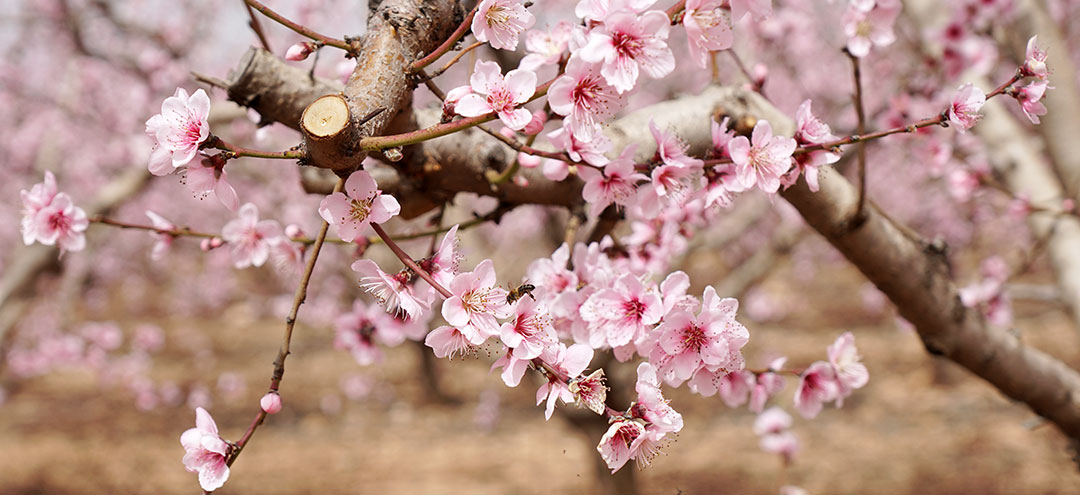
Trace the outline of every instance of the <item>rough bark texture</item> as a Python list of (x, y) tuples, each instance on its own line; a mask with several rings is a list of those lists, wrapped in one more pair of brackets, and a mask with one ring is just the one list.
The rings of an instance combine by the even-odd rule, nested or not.
[(306, 71), (286, 64), (284, 60), (265, 50), (252, 47), (230, 73), (226, 81), (228, 83), (227, 94), (232, 101), (257, 111), (265, 123), (277, 122), (299, 131), (301, 116), (306, 106), (321, 96), (341, 92), (341, 85), (321, 78), (311, 79)]

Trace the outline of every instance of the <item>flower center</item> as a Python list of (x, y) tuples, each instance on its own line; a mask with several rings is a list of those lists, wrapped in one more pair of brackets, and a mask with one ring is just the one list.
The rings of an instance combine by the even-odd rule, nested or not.
[(637, 298), (635, 298), (628, 301), (624, 302), (623, 307), (626, 317), (636, 320), (640, 319), (642, 314), (644, 313), (645, 307)]
[(464, 308), (471, 313), (481, 313), (486, 312), (489, 303), (488, 302), (491, 290), (488, 288), (482, 288), (466, 292), (462, 297), (462, 303)]
[(707, 340), (704, 330), (699, 326), (695, 324), (692, 324), (683, 329), (683, 343), (685, 349), (697, 352), (706, 344)]
[(642, 53), (644, 46), (643, 41), (638, 37), (622, 32), (617, 32), (612, 35), (614, 48), (619, 55), (625, 57), (635, 58)]
[(494, 5), (487, 11), (486, 18), (486, 22), (489, 28), (503, 28), (508, 24), (511, 17), (511, 14), (508, 9), (500, 5)]
[(69, 218), (65, 215), (63, 211), (58, 211), (48, 218), (48, 224), (52, 230), (61, 232), (69, 230), (71, 222)]
[(349, 219), (360, 222), (364, 222), (371, 213), (374, 197), (370, 197), (362, 200), (360, 199), (351, 199), (350, 204)]
[(494, 112), (509, 111), (513, 109), (513, 96), (509, 91), (504, 88), (499, 88), (492, 91), (492, 93), (487, 96), (486, 100)]

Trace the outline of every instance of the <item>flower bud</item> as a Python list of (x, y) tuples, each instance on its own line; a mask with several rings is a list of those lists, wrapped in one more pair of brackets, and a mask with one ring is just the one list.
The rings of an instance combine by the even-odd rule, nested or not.
[(541, 157), (536, 156), (521, 152), (518, 153), (517, 159), (521, 167), (526, 168), (535, 168), (541, 164)]
[(541, 109), (533, 112), (531, 121), (521, 130), (525, 135), (535, 135), (542, 131), (547, 120), (547, 113)]
[(270, 392), (261, 397), (260, 404), (262, 410), (269, 414), (275, 414), (282, 409), (282, 400), (279, 394), (275, 392)]
[(289, 47), (284, 58), (290, 61), (300, 61), (304, 60), (317, 48), (314, 43), (305, 41), (297, 43)]

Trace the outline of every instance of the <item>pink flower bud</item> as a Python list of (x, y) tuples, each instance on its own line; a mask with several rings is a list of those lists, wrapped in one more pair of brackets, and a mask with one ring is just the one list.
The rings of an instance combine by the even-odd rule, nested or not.
[(534, 135), (542, 131), (547, 119), (547, 114), (542, 110), (537, 110), (532, 113), (532, 118), (528, 124), (522, 129), (522, 132), (527, 135)]
[(301, 61), (306, 59), (316, 48), (315, 44), (310, 42), (299, 42), (289, 47), (284, 58), (290, 61)]
[(224, 242), (221, 238), (216, 237), (212, 238), (203, 239), (200, 244), (200, 248), (205, 252), (220, 247)]
[(524, 153), (519, 153), (517, 158), (519, 163), (521, 167), (528, 168), (534, 168), (540, 165), (541, 161), (541, 158), (537, 156)]
[(275, 392), (270, 392), (261, 397), (260, 404), (262, 410), (269, 414), (275, 414), (282, 409), (282, 400), (279, 394)]
[(304, 234), (300, 227), (295, 224), (290, 224), (285, 227), (284, 231), (285, 235), (294, 240), (304, 237)]
[(516, 133), (514, 130), (507, 127), (504, 127), (499, 130), (499, 134), (509, 139), (513, 139), (514, 138)]

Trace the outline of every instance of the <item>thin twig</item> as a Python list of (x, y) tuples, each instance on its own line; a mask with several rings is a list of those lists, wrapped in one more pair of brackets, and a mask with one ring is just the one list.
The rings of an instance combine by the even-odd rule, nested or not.
[(466, 16), (462, 22), (455, 30), (442, 44), (429, 54), (421, 59), (411, 64), (410, 68), (414, 73), (425, 68), (451, 49), (466, 33), (470, 29), (473, 18), (478, 10), (476, 6)]
[(332, 46), (346, 51), (352, 54), (356, 54), (357, 48), (343, 40), (330, 37), (323, 35), (290, 20), (279, 14), (256, 0), (245, 0), (245, 4), (257, 10), (264, 15), (299, 34), (328, 46)]
[[(290, 352), (291, 339), (299, 309), (306, 299), (308, 286), (315, 266), (329, 228), (329, 222), (323, 221), (322, 226), (313, 246), (303, 274), (296, 290), (290, 312), (285, 321), (285, 328), (278, 354), (274, 362), (274, 368), (269, 388), (269, 392), (277, 392), (285, 370), (284, 366), (285, 360)], [(233, 445), (226, 465), (231, 466), (247, 444), (257, 427), (263, 423), (267, 413), (261, 409), (241, 439)], [(335, 193), (343, 190), (346, 179), (342, 178), (337, 181), (334, 189)]]
[(420, 267), (410, 256), (401, 249), (379, 224), (372, 223), (371, 226), (376, 233), (399, 259), (403, 264), (419, 276), (444, 297), (449, 298), (453, 296), (451, 292), (433, 279), (431, 275)]
[(250, 18), (249, 25), (259, 39), (262, 46), (266, 51), (273, 53), (267, 38), (258, 19), (253, 10), (250, 4), (244, 1), (244, 4)]
[[(857, 135), (860, 136), (865, 133), (866, 117), (862, 97), (860, 59), (846, 50), (845, 51), (852, 63), (854, 84), (854, 92), (853, 99), (857, 117)], [(857, 146), (857, 157), (859, 184), (859, 191), (857, 209), (852, 219), (855, 225), (865, 219), (866, 183), (866, 141), (861, 139)]]
[(193, 71), (189, 74), (197, 81), (206, 84), (212, 87), (216, 87), (221, 89), (228, 90), (230, 85), (225, 81), (219, 78), (212, 76)]

